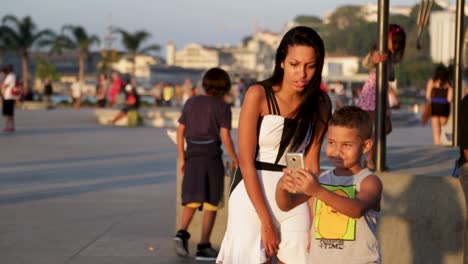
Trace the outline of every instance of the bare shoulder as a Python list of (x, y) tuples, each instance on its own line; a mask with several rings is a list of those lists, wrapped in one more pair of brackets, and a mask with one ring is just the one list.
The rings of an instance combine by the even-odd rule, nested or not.
[(361, 189), (364, 189), (373, 190), (380, 193), (382, 191), (383, 187), (382, 181), (380, 179), (377, 175), (373, 174), (372, 174), (368, 176), (361, 182)]
[(248, 98), (252, 100), (261, 100), (266, 97), (265, 93), (265, 90), (263, 86), (259, 84), (254, 84), (247, 89), (246, 94), (246, 99)]

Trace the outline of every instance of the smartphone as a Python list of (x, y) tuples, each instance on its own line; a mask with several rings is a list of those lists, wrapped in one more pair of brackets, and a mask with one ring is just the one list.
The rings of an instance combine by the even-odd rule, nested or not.
[[(297, 170), (298, 169), (302, 168), (303, 169), (305, 168), (305, 164), (304, 160), (303, 153), (286, 153), (286, 162), (287, 168), (291, 169), (292, 171), (292, 175), (294, 176)], [(302, 192), (296, 191), (292, 192), (295, 193), (300, 193)]]
[(303, 153), (286, 153), (286, 162), (287, 168), (291, 169), (293, 171), (293, 175), (294, 174), (296, 170), (300, 168), (304, 169), (305, 167), (305, 165)]

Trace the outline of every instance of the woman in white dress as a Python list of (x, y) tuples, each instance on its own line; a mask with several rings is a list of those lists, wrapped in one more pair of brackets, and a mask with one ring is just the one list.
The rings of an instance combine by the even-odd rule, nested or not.
[(309, 206), (305, 203), (288, 212), (282, 212), (277, 206), (275, 199), (276, 184), (283, 174), (282, 170), (285, 166), (285, 153), (290, 152), (303, 152), (305, 156), (305, 164), (313, 173), (319, 173), (319, 162), (320, 150), (331, 112), (331, 104), (329, 98), (320, 88), (324, 56), (324, 45), (319, 35), (311, 28), (300, 26), (292, 29), (285, 34), (277, 50), (273, 75), (268, 79), (251, 86), (247, 90), (239, 119), (238, 142), (240, 157), (240, 167), (236, 172), (233, 180), (229, 202), (228, 225), (216, 263), (269, 263), (274, 255), (283, 263), (305, 263), (307, 258), (308, 231), (310, 227), (310, 217)]

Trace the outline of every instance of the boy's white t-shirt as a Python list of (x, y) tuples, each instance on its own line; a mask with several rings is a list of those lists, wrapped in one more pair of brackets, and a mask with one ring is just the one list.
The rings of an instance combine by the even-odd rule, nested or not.
[[(314, 205), (314, 220), (312, 234), (310, 256), (311, 258), (310, 263), (316, 264), (323, 263), (345, 263), (349, 264), (358, 263), (381, 263), (380, 247), (376, 236), (377, 220), (380, 213), (374, 210), (368, 210), (360, 219), (353, 219), (345, 215), (338, 212), (318, 199), (316, 199)], [(347, 176), (336, 176), (333, 169), (324, 172), (320, 175), (319, 180), (322, 186), (329, 190), (346, 197), (355, 198), (356, 194), (360, 191), (360, 184), (366, 177), (373, 174), (368, 169), (364, 169), (355, 175)]]
[(16, 78), (14, 74), (12, 73), (8, 73), (3, 82), (3, 85), (7, 85), (7, 86), (4, 91), (4, 95), (3, 95), (5, 100), (15, 100), (16, 98), (17, 97), (12, 94), (12, 91), (16, 84)]

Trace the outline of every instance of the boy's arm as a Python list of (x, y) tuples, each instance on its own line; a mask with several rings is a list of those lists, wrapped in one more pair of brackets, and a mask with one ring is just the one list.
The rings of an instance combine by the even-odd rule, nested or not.
[(181, 170), (181, 174), (182, 176), (184, 171), (185, 157), (185, 143), (184, 139), (185, 133), (186, 128), (184, 124), (179, 124), (178, 128), (177, 129), (177, 148), (178, 152), (179, 168)]
[(375, 175), (371, 175), (365, 178), (361, 183), (360, 190), (357, 194), (355, 199), (348, 198), (337, 194), (328, 190), (321, 186), (317, 179), (304, 170), (298, 170), (302, 172), (297, 174), (301, 181), (300, 185), (305, 187), (303, 190), (305, 194), (314, 196), (341, 213), (355, 219), (359, 218), (371, 208), (378, 210), (382, 191), (382, 184), (379, 178)]
[(236, 154), (230, 131), (228, 128), (221, 127), (221, 137), (223, 145), (224, 145), (226, 150), (231, 158), (233, 167), (236, 168), (238, 167), (238, 161), (237, 154)]

